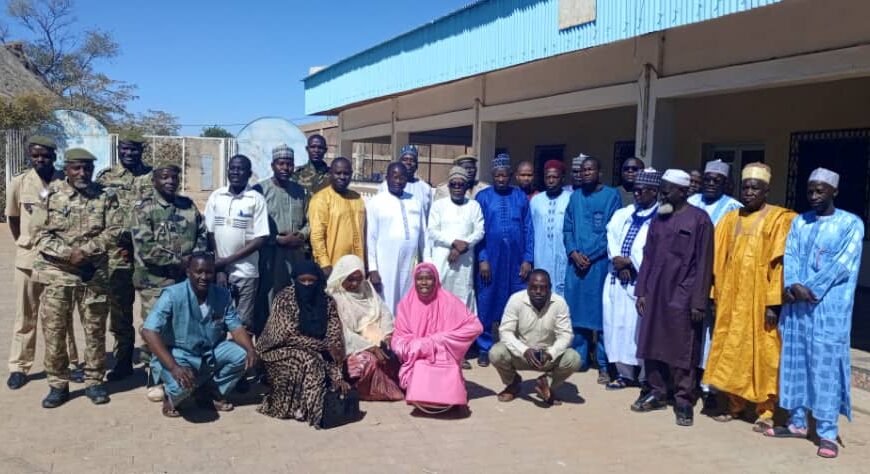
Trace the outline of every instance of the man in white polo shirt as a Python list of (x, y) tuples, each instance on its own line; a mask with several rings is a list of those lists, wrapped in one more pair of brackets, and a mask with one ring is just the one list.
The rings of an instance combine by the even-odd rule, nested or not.
[(205, 217), (209, 241), (217, 256), (216, 265), (218, 270), (217, 285), (229, 287), (242, 323), (248, 329), (253, 321), (254, 309), (259, 277), (258, 266), (259, 259), (258, 252), (269, 236), (267, 205), (262, 195), (252, 189), (249, 183), (252, 173), (251, 161), (245, 155), (235, 155), (229, 161), (227, 171), (229, 185), (218, 189), (212, 193), (206, 204)]

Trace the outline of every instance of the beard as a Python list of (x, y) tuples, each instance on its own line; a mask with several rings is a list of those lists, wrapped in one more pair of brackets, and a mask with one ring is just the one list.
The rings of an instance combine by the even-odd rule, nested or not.
[(660, 205), (657, 212), (659, 215), (669, 215), (673, 213), (674, 209), (673, 205), (667, 202), (664, 202), (660, 204)]

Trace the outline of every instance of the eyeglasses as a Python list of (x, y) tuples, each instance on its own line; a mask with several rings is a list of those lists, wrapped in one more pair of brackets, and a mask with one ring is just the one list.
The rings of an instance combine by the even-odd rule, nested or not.
[(453, 182), (449, 182), (448, 187), (454, 189), (458, 189), (466, 187), (466, 183), (462, 182), (455, 181)]

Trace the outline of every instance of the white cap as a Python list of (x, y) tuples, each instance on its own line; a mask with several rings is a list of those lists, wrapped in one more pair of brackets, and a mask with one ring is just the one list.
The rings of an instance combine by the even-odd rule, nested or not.
[(838, 188), (839, 180), (839, 174), (825, 168), (820, 167), (817, 168), (811, 173), (808, 181), (814, 181), (826, 183), (830, 185), (835, 188)]
[(685, 187), (689, 187), (690, 185), (691, 178), (689, 174), (683, 170), (677, 169), (669, 169), (664, 172), (662, 179), (663, 181), (667, 181), (678, 186)]
[(727, 177), (729, 176), (730, 168), (730, 164), (726, 163), (721, 160), (707, 161), (704, 172), (707, 173), (717, 173)]

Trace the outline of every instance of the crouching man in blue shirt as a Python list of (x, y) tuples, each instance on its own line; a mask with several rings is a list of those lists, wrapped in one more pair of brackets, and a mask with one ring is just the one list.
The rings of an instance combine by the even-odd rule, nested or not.
[[(195, 392), (198, 401), (210, 402), (217, 411), (230, 411), (234, 407), (225, 398), (247, 370), (255, 365), (257, 358), (252, 342), (241, 322), (228, 290), (215, 286), (215, 259), (212, 253), (193, 253), (187, 265), (187, 280), (165, 288), (147, 318), (142, 330), (143, 338), (153, 353), (151, 368), (154, 377), (164, 383), (165, 397), (162, 410), (163, 416), (180, 417), (177, 406)], [(231, 333), (233, 340), (227, 340), (227, 332)]]

